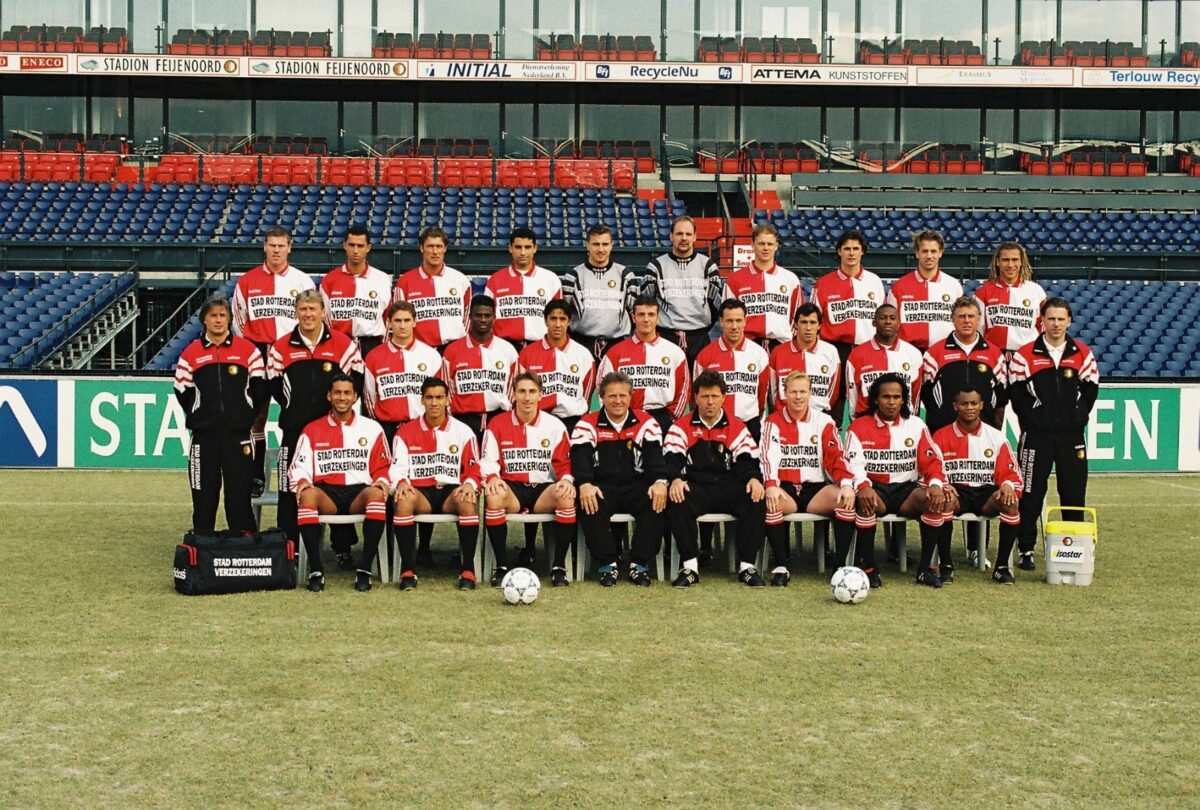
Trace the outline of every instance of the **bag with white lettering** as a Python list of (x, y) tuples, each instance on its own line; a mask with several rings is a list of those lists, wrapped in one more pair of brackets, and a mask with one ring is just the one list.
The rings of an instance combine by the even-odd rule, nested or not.
[(182, 543), (176, 546), (173, 570), (175, 589), (185, 595), (220, 594), (265, 590), (295, 589), (297, 581), (296, 547), (279, 529), (272, 529), (245, 536), (238, 532), (223, 531), (211, 535), (186, 533)]

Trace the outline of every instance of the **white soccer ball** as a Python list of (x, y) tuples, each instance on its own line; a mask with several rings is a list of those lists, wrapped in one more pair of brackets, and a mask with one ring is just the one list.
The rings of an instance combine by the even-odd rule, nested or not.
[(839, 602), (845, 604), (859, 604), (867, 598), (870, 588), (869, 578), (861, 568), (850, 566), (845, 566), (837, 569), (830, 582), (833, 597)]
[(522, 604), (530, 604), (536, 600), (540, 591), (540, 580), (530, 569), (518, 567), (509, 571), (502, 580), (501, 588), (504, 599), (507, 603), (515, 605)]

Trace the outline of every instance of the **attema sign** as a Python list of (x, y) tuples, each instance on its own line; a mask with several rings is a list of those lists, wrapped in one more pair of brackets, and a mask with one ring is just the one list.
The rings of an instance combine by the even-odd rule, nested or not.
[(885, 67), (850, 66), (800, 66), (756, 65), (750, 68), (750, 81), (766, 83), (838, 84), (877, 85), (907, 85), (909, 81), (909, 68), (905, 66)]

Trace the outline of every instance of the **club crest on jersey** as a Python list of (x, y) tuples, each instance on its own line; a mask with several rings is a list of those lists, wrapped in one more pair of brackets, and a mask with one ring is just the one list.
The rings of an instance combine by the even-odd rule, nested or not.
[(1082, 459), (1086, 458), (1086, 454), (1085, 450), (1081, 449), (1079, 450), (1078, 450), (1076, 454), (1078, 459)]
[(543, 438), (540, 442), (541, 447), (546, 448), (550, 446), (550, 440), (546, 438)]
[(451, 287), (449, 291), (449, 294), (453, 296), (453, 295), (457, 295), (457, 293), (456, 288), (452, 287)]
[(632, 440), (627, 440), (627, 449), (631, 449), (633, 448), (633, 444)]
[(915, 444), (912, 438), (905, 438), (904, 443), (905, 447), (911, 447)]
[(990, 458), (994, 455), (994, 451), (990, 448), (986, 448), (983, 453), (985, 458)]
[(752, 363), (748, 365), (748, 371), (752, 373), (756, 371), (756, 364)]
[(322, 371), (329, 373), (332, 369), (332, 363), (327, 361), (322, 364)]
[(871, 291), (867, 293), (867, 297), (868, 299), (873, 301), (875, 299), (875, 295), (873, 291)]
[(902, 369), (907, 372), (910, 368), (910, 363), (906, 362), (902, 364)]
[(570, 367), (570, 371), (573, 373), (577, 373), (580, 367), (576, 364), (572, 364)]
[(372, 299), (378, 298), (378, 294), (376, 290), (373, 290), (369, 291), (368, 296)]
[(817, 444), (819, 440), (818, 436), (814, 434), (810, 438), (810, 443), (815, 444)]
[(449, 452), (453, 454), (458, 452), (459, 448), (456, 444), (451, 444), (449, 447)]
[(785, 294), (787, 293), (787, 289), (786, 285), (780, 285), (779, 290), (780, 293)]
[(1064, 378), (1071, 379), (1074, 375), (1073, 369), (1067, 368), (1063, 370), (1063, 374)]
[(944, 293), (941, 297), (942, 301), (947, 303), (951, 300), (949, 294)]
[(427, 368), (426, 364), (422, 363), (419, 363), (417, 367), (418, 371), (424, 372)]
[(1026, 298), (1027, 299), (1023, 299), (1022, 304), (1023, 306), (1028, 307), (1032, 304), (1031, 303), (1030, 299)]
[(979, 363), (977, 366), (978, 371), (985, 374), (988, 370), (988, 366), (984, 363)]
[(228, 367), (228, 374), (231, 376), (235, 376), (239, 373), (238, 371), (238, 367), (232, 365)]
[(538, 288), (536, 292), (536, 293), (539, 297), (543, 297), (545, 296), (545, 292), (543, 288)]
[(365, 447), (368, 443), (366, 437), (359, 437), (357, 441), (360, 446)]
[(243, 455), (250, 456), (252, 452), (252, 448), (248, 445), (242, 447)]
[(825, 364), (821, 366), (821, 371), (823, 374), (829, 372), (829, 365)]
[(616, 284), (615, 280), (611, 279), (610, 278), (607, 282), (607, 286), (610, 288), (615, 288)]
[(721, 443), (717, 443), (717, 452), (720, 453), (724, 453), (725, 451), (725, 445)]
[(289, 296), (293, 298), (294, 299), (298, 294), (297, 290), (293, 289), (289, 291)]
[(503, 369), (504, 365), (503, 361), (496, 361), (495, 365), (497, 369)]
[(661, 361), (663, 365), (670, 365), (670, 358), (666, 356), (665, 356), (661, 358)]

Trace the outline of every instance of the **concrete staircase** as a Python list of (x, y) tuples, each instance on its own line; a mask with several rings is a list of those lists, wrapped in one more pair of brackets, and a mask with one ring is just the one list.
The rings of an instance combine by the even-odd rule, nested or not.
[[(87, 368), (111, 370), (117, 366), (121, 358), (117, 358), (115, 340), (122, 331), (134, 328), (139, 311), (135, 289), (131, 290), (98, 315), (92, 322), (73, 337), (40, 367), (44, 370), (75, 370)], [(107, 346), (109, 353), (100, 354)]]

